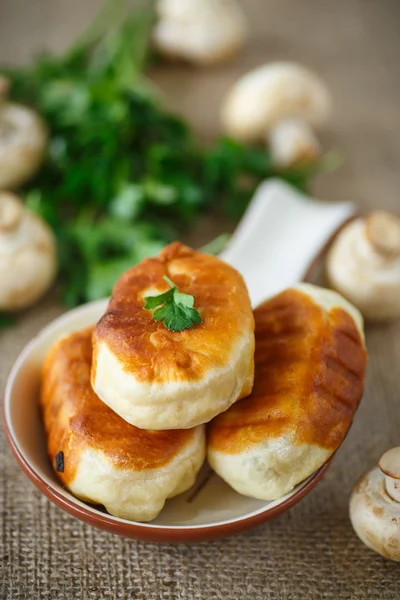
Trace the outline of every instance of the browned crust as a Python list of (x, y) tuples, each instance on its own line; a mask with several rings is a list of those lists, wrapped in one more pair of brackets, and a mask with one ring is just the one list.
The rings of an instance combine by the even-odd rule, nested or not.
[[(93, 382), (96, 368), (99, 343), (105, 343), (126, 371), (134, 375), (137, 380), (144, 383), (161, 383), (167, 381), (200, 381), (208, 370), (225, 366), (236, 341), (242, 337), (244, 331), (254, 331), (254, 321), (247, 289), (241, 275), (233, 268), (215, 257), (200, 253), (176, 241), (167, 247), (155, 258), (146, 259), (122, 275), (116, 284), (106, 313), (95, 328), (93, 339)], [(160, 322), (153, 321), (152, 311), (144, 309), (144, 298), (152, 287), (160, 293), (170, 288), (163, 278), (165, 274), (178, 286), (180, 291), (194, 296), (196, 309), (200, 312), (203, 322), (192, 329), (187, 329), (181, 332), (171, 332)]]
[(233, 406), (226, 412), (215, 418), (209, 426), (209, 443), (212, 449), (228, 453), (238, 453), (269, 438), (290, 434), (294, 435), (294, 443), (314, 444), (333, 452), (340, 445), (350, 426), (355, 410), (362, 395), (366, 363), (366, 353), (357, 328), (349, 314), (340, 308), (334, 308), (328, 314), (308, 296), (301, 291), (290, 289), (259, 306), (254, 312), (256, 326), (255, 381), (251, 395)]
[(47, 439), (48, 453), (53, 467), (55, 467), (55, 457), (60, 450), (64, 453), (65, 468), (63, 473), (56, 473), (67, 486), (74, 478), (81, 454), (88, 448), (102, 452), (116, 469), (128, 469), (136, 471), (160, 468), (172, 460), (188, 444), (192, 442), (195, 430), (151, 431), (141, 430), (126, 422), (101, 401), (93, 391), (90, 384), (90, 375), (92, 355), (92, 327), (75, 333), (55, 344), (48, 354), (43, 367), (41, 395), (40, 399)]

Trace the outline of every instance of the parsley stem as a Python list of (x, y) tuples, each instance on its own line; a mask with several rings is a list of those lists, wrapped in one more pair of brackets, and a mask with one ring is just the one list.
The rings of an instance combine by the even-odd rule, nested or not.
[(177, 288), (176, 284), (174, 284), (165, 274), (163, 278), (172, 288)]

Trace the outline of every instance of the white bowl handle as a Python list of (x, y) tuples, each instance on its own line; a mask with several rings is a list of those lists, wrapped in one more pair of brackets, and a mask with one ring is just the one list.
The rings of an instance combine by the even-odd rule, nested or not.
[(269, 180), (259, 186), (246, 212), (226, 249), (219, 256), (240, 271), (246, 280), (253, 306), (255, 306), (270, 296), (300, 281), (314, 258), (334, 233), (356, 210), (352, 202), (324, 202), (313, 199), (299, 192), (289, 185), (279, 180)]

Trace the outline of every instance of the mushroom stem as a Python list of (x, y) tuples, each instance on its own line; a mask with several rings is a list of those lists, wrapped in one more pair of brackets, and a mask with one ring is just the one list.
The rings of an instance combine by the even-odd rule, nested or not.
[(395, 447), (384, 453), (381, 457), (378, 464), (381, 471), (385, 476), (385, 483), (386, 491), (393, 500), (400, 503), (400, 447)]
[(9, 90), (10, 84), (10, 80), (6, 77), (2, 75), (0, 75), (0, 98), (5, 98), (7, 95)]
[(284, 168), (301, 164), (314, 162), (320, 154), (320, 145), (311, 127), (305, 120), (298, 118), (291, 118), (279, 121), (276, 125), (271, 128), (267, 134), (267, 141), (270, 149), (272, 161), (274, 165), (280, 168)]
[(10, 81), (7, 77), (0, 75), (0, 110), (4, 105), (7, 99), (8, 93), (10, 86)]
[(400, 219), (394, 215), (383, 211), (375, 211), (366, 218), (365, 225), (366, 236), (373, 248), (378, 254), (392, 258), (400, 256)]
[(385, 478), (385, 483), (386, 491), (391, 498), (395, 501), (400, 503), (400, 482), (399, 480), (386, 475)]
[(14, 232), (20, 224), (24, 214), (23, 206), (19, 199), (11, 193), (5, 192), (0, 192), (0, 235)]

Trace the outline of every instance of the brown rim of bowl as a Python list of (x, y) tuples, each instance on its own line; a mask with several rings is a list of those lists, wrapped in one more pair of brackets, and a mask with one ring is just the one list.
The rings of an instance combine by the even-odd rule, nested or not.
[(110, 515), (99, 512), (95, 514), (65, 497), (59, 492), (48, 485), (23, 456), (17, 446), (9, 429), (5, 414), (5, 403), (3, 399), (3, 422), (8, 442), (19, 465), (35, 486), (55, 504), (71, 515), (97, 528), (126, 537), (150, 542), (173, 543), (182, 543), (208, 541), (229, 536), (255, 527), (281, 514), (293, 506), (312, 490), (323, 477), (329, 467), (334, 455), (319, 469), (312, 476), (299, 490), (279, 505), (266, 509), (258, 514), (218, 525), (195, 527), (171, 527), (154, 525), (150, 527), (134, 522), (123, 522), (117, 521)]

